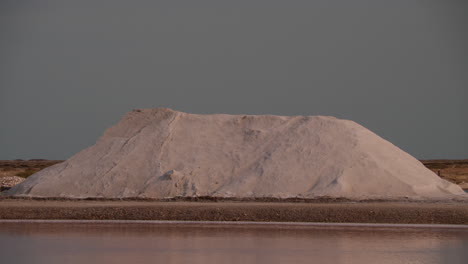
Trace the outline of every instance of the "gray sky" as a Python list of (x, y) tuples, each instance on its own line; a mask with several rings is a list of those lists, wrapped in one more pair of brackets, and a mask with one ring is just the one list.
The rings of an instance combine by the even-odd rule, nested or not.
[(418, 158), (468, 158), (468, 1), (391, 0), (293, 1), (135, 1), (72, 1), (68, 0), (46, 1), (2, 1), (0, 6), (0, 159), (31, 158), (66, 159), (78, 151), (93, 144), (106, 128), (118, 121), (124, 113), (136, 108), (168, 107), (191, 113), (272, 114), (291, 115), (331, 115), (356, 121)]

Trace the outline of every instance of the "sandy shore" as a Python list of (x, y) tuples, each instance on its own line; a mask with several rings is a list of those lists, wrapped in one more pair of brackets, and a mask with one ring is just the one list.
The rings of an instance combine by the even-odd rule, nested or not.
[(247, 202), (225, 201), (218, 202), (208, 201), (197, 202), (193, 201), (100, 201), (78, 200), (40, 200), (18, 199), (0, 199), (0, 219), (68, 219), (91, 220), (166, 220), (189, 221), (237, 221), (290, 222), (318, 222), (341, 223), (390, 223), (413, 224), (468, 224), (468, 203), (461, 201), (418, 202), (397, 201), (331, 202), (296, 203), (288, 202)]

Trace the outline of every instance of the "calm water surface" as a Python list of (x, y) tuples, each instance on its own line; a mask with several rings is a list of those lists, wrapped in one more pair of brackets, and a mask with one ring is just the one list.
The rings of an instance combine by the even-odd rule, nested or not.
[(0, 223), (0, 263), (91, 263), (243, 263), (414, 263), (468, 263), (468, 229), (416, 228), (336, 227), (261, 226), (253, 226), (150, 224), (88, 224)]

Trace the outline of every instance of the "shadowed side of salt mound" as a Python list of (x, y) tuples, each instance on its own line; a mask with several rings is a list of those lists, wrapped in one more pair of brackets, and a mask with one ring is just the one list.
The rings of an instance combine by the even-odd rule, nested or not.
[(322, 196), (357, 198), (387, 198), (410, 197), (418, 198), (445, 197), (465, 194), (461, 188), (440, 178), (411, 156), (363, 127), (351, 121), (319, 116), (301, 116), (199, 115), (183, 113), (167, 109), (149, 109), (134, 111), (124, 116), (120, 122), (105, 132), (95, 145), (78, 153), (68, 160), (32, 175), (26, 181), (10, 190), (8, 194), (17, 195), (52, 197), (104, 197), (111, 198), (134, 197), (159, 198), (183, 196), (253, 197), (301, 197), (310, 198)]

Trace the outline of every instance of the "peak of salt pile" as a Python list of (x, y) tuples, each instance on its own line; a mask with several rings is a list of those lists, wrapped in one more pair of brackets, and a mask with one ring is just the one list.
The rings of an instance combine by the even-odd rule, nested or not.
[(123, 117), (121, 121), (107, 130), (95, 145), (78, 153), (66, 161), (38, 172), (19, 185), (11, 189), (9, 193), (15, 195), (51, 197), (105, 197), (109, 198), (138, 197), (158, 198), (184, 196), (251, 197), (314, 197), (325, 196), (355, 198), (440, 197), (465, 194), (461, 188), (440, 178), (407, 153), (363, 127), (351, 121), (321, 116), (224, 115), (198, 115), (179, 112), (164, 108), (154, 109), (134, 110)]

